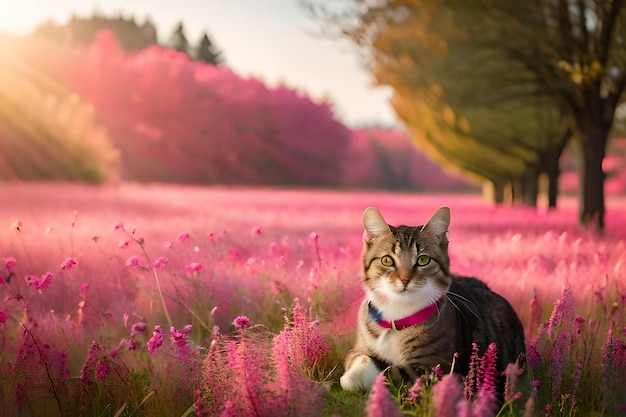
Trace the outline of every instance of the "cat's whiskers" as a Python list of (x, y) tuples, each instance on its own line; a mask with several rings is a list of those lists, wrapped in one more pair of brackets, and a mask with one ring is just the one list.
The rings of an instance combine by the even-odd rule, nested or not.
[(463, 311), (456, 305), (448, 295), (456, 296), (463, 302), (465, 306), (467, 306), (469, 311), (479, 320), (481, 320), (481, 318), (474, 309), (477, 309), (477, 306), (470, 300), (458, 294), (451, 291), (448, 291), (444, 296), (459, 312), (463, 317), (468, 324), (469, 322)]
[(450, 298), (446, 293), (445, 297), (456, 310), (459, 311), (459, 312), (467, 324), (469, 322), (467, 318), (463, 312)]

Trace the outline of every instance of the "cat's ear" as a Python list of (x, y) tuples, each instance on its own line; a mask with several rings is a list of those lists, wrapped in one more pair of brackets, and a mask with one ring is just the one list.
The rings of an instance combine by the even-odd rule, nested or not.
[(438, 209), (428, 222), (423, 226), (422, 231), (427, 229), (436, 235), (441, 236), (447, 232), (450, 221), (450, 209), (447, 207), (443, 207)]
[(391, 232), (389, 226), (384, 219), (380, 213), (376, 208), (372, 207), (368, 207), (363, 214), (363, 225), (365, 229), (364, 236), (364, 240), (369, 240), (368, 238)]

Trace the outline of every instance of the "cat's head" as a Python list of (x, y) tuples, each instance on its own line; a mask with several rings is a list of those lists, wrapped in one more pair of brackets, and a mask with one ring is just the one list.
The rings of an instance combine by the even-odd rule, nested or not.
[(436, 302), (446, 293), (450, 286), (447, 230), (450, 222), (450, 212), (448, 207), (440, 208), (424, 226), (389, 226), (376, 208), (370, 207), (363, 214), (363, 223), (365, 230), (363, 236), (364, 245), (362, 256), (366, 291), (371, 300), (380, 308), (405, 305), (409, 308), (420, 309)]

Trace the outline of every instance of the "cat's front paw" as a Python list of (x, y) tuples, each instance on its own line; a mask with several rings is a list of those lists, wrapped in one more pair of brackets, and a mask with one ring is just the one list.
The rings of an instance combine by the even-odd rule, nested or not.
[(346, 371), (340, 379), (340, 384), (343, 389), (349, 391), (362, 388), (369, 389), (380, 372), (372, 359), (368, 355), (352, 352), (346, 359), (345, 363)]

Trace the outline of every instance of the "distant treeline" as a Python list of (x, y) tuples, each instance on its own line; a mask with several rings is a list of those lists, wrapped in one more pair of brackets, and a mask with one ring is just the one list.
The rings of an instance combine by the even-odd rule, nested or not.
[[(1, 38), (5, 44), (4, 69), (21, 81), (19, 92), (12, 83), (0, 83), (0, 97), (11, 93), (11, 101), (0, 109), (0, 148), (7, 150), (10, 143), (21, 143), (33, 160), (22, 166), (24, 154), (16, 151), (4, 152), (0, 165), (0, 179), (86, 179), (97, 183), (110, 178), (136, 181), (205, 184), (343, 187), (424, 190), (458, 190), (473, 187), (462, 179), (448, 175), (419, 152), (402, 131), (382, 129), (350, 130), (337, 120), (329, 103), (314, 101), (305, 94), (285, 86), (271, 88), (259, 79), (242, 77), (227, 68), (192, 60), (187, 53), (154, 45), (139, 51), (126, 51), (111, 30), (100, 31), (93, 43), (86, 46), (74, 46), (33, 38)], [(51, 166), (49, 147), (69, 150), (55, 153), (60, 163)], [(67, 168), (86, 164), (91, 168), (86, 174)], [(42, 126), (34, 131), (23, 126)]]
[(49, 20), (39, 25), (33, 32), (32, 36), (57, 42), (61, 44), (74, 46), (91, 44), (102, 30), (110, 30), (116, 37), (123, 48), (129, 51), (138, 51), (155, 45), (159, 45), (186, 53), (193, 59), (217, 65), (224, 61), (223, 53), (218, 49), (205, 30), (195, 46), (189, 40), (183, 23), (179, 22), (165, 42), (159, 42), (158, 29), (149, 17), (140, 23), (132, 16), (127, 18), (122, 15), (115, 17), (108, 17), (97, 13), (90, 17), (80, 17), (73, 15), (65, 24), (59, 24)]

